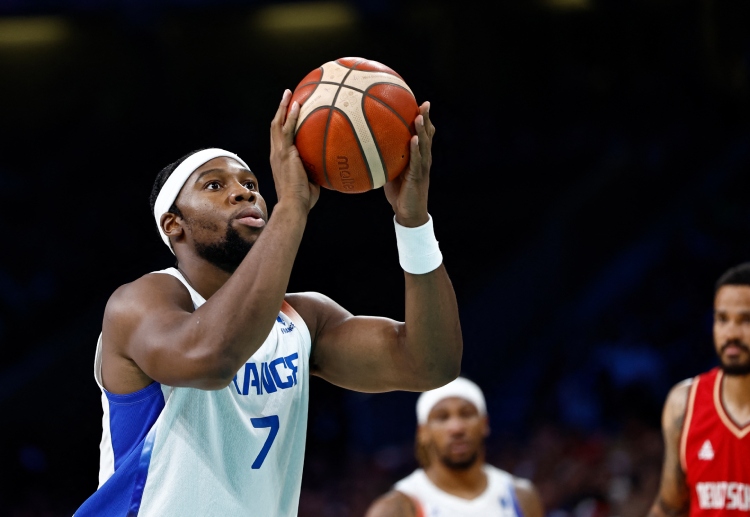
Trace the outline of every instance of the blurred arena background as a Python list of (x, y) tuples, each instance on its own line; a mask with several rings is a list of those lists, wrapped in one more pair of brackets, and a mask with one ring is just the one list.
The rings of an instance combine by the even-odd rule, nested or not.
[[(3, 231), (0, 258), (0, 475), (0, 516), (47, 517), (69, 515), (96, 488), (102, 411), (91, 367), (104, 304), (115, 287), (173, 262), (157, 236), (147, 204), (153, 178), (161, 168), (193, 148), (219, 146), (241, 154), (259, 176), (261, 190), (272, 204), (275, 199), (268, 162), (268, 126), (282, 93), (318, 65), (340, 57), (357, 56), (384, 62), (402, 75), (420, 101), (431, 100), (436, 135), (430, 209), (460, 304), (465, 345), (463, 372), (485, 388), (493, 433), (487, 447), (491, 463), (535, 481), (553, 517), (634, 517), (643, 515), (656, 494), (661, 462), (660, 410), (670, 385), (715, 365), (711, 333), (713, 282), (726, 268), (750, 258), (750, 4), (738, 0), (508, 0), (492, 5), (472, 2), (371, 0), (296, 3), (229, 0), (0, 0), (0, 205)], [(416, 466), (412, 454), (415, 393), (356, 394), (313, 379), (300, 517), (362, 516), (367, 504)], [(380, 190), (352, 197), (325, 190), (311, 215), (289, 290), (321, 290), (355, 313), (401, 317), (404, 299), (389, 206)]]

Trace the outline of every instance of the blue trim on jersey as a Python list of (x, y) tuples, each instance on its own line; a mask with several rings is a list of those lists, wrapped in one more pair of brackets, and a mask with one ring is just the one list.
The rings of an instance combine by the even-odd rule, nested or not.
[(141, 444), (144, 438), (153, 426), (165, 405), (160, 383), (155, 382), (140, 390), (129, 394), (115, 394), (104, 391), (109, 404), (110, 432), (114, 458), (115, 472), (132, 451)]
[(118, 470), (95, 492), (83, 503), (75, 513), (73, 517), (123, 517), (128, 513), (134, 492), (145, 440), (143, 440), (124, 460)]
[(520, 507), (515, 491), (515, 486), (511, 483), (509, 488), (513, 504), (517, 517), (524, 517), (524, 514)]
[(153, 447), (154, 440), (156, 432), (156, 426), (153, 426), (146, 437), (143, 444), (135, 477), (135, 481), (131, 499), (130, 506), (127, 517), (136, 517), (139, 511), (144, 489), (147, 481), (148, 473)]

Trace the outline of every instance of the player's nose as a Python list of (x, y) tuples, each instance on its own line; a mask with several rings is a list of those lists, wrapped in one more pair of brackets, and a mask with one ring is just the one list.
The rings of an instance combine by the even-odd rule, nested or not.
[(234, 186), (230, 189), (229, 195), (229, 199), (232, 204), (237, 204), (243, 201), (252, 201), (256, 199), (256, 194), (254, 191), (247, 188), (243, 185), (238, 184)]
[(449, 432), (453, 435), (461, 435), (465, 433), (467, 428), (465, 421), (461, 418), (451, 418), (448, 422), (447, 428)]
[(724, 338), (727, 340), (734, 340), (742, 338), (742, 325), (738, 322), (730, 320), (724, 328)]

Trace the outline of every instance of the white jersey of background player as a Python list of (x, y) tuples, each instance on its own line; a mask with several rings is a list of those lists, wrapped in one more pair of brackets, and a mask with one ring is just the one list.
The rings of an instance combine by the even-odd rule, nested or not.
[(96, 354), (95, 375), (101, 388), (104, 413), (99, 488), (78, 510), (75, 516), (224, 517), (232, 515), (285, 517), (297, 515), (305, 444), (309, 375), (318, 375), (338, 385), (362, 391), (425, 390), (450, 382), (460, 369), (462, 342), (454, 292), (444, 267), (426, 207), (433, 127), (428, 117), (429, 103), (423, 104), (415, 121), (418, 136), (412, 137), (410, 168), (384, 188), (394, 209), (400, 261), (405, 270), (406, 310), (404, 323), (384, 318), (354, 316), (330, 299), (318, 293), (285, 293), (309, 212), (319, 197), (319, 187), (309, 182), (292, 139), (300, 107), (294, 102), (286, 118), (292, 92), (286, 90), (271, 126), (271, 164), (278, 200), (270, 219), (254, 174), (238, 156), (217, 148), (196, 151), (160, 171), (152, 193), (152, 209), (163, 240), (177, 256), (177, 267), (149, 274), (119, 288), (108, 301)]
[(422, 467), (394, 485), (394, 490), (375, 501), (368, 511), (365, 517), (543, 517), (544, 511), (540, 496), (529, 480), (515, 477), (484, 462), (484, 441), (489, 431), (485, 400), (480, 387), (467, 379), (460, 377), (445, 386), (422, 394), (417, 403), (417, 458)]

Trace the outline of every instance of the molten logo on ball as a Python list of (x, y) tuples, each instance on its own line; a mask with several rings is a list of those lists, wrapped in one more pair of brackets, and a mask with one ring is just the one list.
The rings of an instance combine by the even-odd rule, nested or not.
[(359, 58), (344, 58), (326, 63), (306, 76), (295, 89), (292, 100), (296, 100), (301, 107), (295, 135), (295, 142), (309, 177), (314, 182), (324, 187), (342, 192), (357, 193), (381, 187), (398, 176), (409, 165), (409, 141), (415, 133), (414, 120), (419, 112), (413, 93), (404, 81), (395, 71), (380, 63)]
[(351, 178), (351, 173), (349, 169), (349, 164), (347, 156), (337, 156), (338, 162), (339, 174), (345, 191), (350, 191), (355, 188), (354, 182)]

